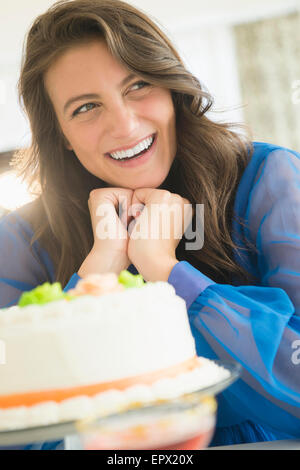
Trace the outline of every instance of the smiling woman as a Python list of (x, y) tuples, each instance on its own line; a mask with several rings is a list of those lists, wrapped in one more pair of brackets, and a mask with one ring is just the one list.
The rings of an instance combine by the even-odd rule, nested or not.
[[(193, 204), (207, 202), (205, 231), (206, 243), (202, 251), (188, 252), (183, 248), (183, 239), (177, 248), (178, 258), (189, 260), (217, 280), (228, 280), (234, 271), (248, 280), (250, 275), (229, 255), (235, 244), (230, 233), (230, 217), (238, 181), (251, 155), (251, 143), (233, 132), (229, 124), (215, 124), (205, 116), (212, 103), (212, 98), (202, 90), (200, 83), (186, 68), (170, 41), (146, 15), (125, 3), (106, 0), (62, 1), (36, 19), (29, 32), (19, 85), (19, 91), (30, 121), (33, 139), (31, 149), (15, 159), (17, 169), (31, 181), (38, 180), (42, 189), (41, 196), (30, 213), (30, 221), (34, 228), (35, 237), (48, 251), (55, 266), (56, 278), (65, 284), (73, 273), (78, 271), (94, 245), (93, 229), (87, 203), (91, 189), (113, 187), (133, 190), (146, 187), (164, 189), (179, 194)], [(141, 142), (153, 136), (154, 140), (148, 151), (137, 158), (126, 160)], [(127, 258), (118, 268), (122, 268), (129, 262)]]
[[(297, 152), (266, 143), (252, 142), (236, 133), (237, 125), (213, 122), (206, 116), (212, 104), (212, 97), (203, 90), (198, 79), (189, 72), (170, 41), (152, 20), (131, 5), (117, 0), (62, 0), (36, 19), (28, 34), (19, 85), (20, 95), (31, 124), (32, 147), (15, 158), (15, 165), (32, 183), (39, 182), (40, 194), (36, 200), (3, 218), (0, 225), (0, 307), (16, 304), (23, 290), (29, 290), (46, 281), (60, 281), (67, 291), (88, 274), (128, 270), (133, 273), (139, 272), (146, 281), (168, 281), (185, 301), (198, 353), (211, 359), (237, 359), (243, 367), (242, 378), (220, 396), (217, 430), (211, 445), (259, 441), (299, 437), (300, 374), (292, 345), (300, 341), (300, 299), (299, 295), (300, 251), (300, 156)], [(205, 209), (204, 245), (195, 250), (186, 242), (185, 207), (193, 207), (187, 222), (197, 226), (198, 207), (201, 203)], [(103, 208), (113, 229), (114, 236), (105, 237), (97, 230)], [(171, 233), (165, 238), (162, 233), (163, 222), (173, 217)], [(146, 230), (153, 221), (159, 237), (154, 237)], [(156, 206), (162, 207), (161, 219), (154, 219)], [(139, 207), (139, 211), (128, 213), (126, 208)], [(147, 235), (143, 238), (137, 236), (139, 231)]]

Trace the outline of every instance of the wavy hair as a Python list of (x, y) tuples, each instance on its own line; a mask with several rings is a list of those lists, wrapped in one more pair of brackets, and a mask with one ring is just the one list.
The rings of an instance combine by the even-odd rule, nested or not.
[(45, 13), (36, 18), (28, 33), (25, 44), (19, 84), (19, 96), (29, 119), (32, 133), (32, 142), (30, 148), (16, 154), (13, 163), (19, 173), (29, 180), (31, 185), (39, 184), (38, 196), (26, 216), (35, 230), (31, 244), (36, 240), (46, 249), (54, 264), (56, 280), (65, 285), (72, 274), (77, 271), (93, 245), (93, 234), (87, 202), (91, 189), (107, 187), (107, 183), (89, 173), (67, 147), (52, 104), (44, 85), (45, 73), (57, 58), (70, 48), (96, 38), (104, 39), (110, 52), (116, 60), (154, 86), (163, 87), (171, 91), (176, 117), (177, 152), (168, 176), (160, 188), (165, 188), (186, 198), (193, 204), (202, 203), (205, 209), (204, 244), (200, 250), (185, 251), (185, 237), (180, 241), (176, 253), (177, 259), (187, 261), (217, 282), (231, 283), (234, 276), (250, 280), (248, 273), (234, 260), (233, 251), (238, 248), (232, 240), (233, 205), (238, 183), (251, 155), (252, 149), (250, 139), (235, 132), (233, 124), (212, 122), (206, 115), (212, 106), (213, 99), (193, 74), (189, 72), (169, 39), (149, 16), (126, 3), (118, 0), (64, 0), (56, 3)]

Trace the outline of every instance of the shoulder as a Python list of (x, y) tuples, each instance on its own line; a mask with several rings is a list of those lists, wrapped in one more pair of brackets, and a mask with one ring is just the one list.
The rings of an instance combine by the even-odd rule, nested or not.
[(0, 236), (2, 239), (5, 234), (12, 233), (19, 236), (26, 237), (26, 239), (31, 239), (34, 233), (33, 226), (31, 220), (31, 214), (35, 211), (37, 206), (37, 202), (33, 201), (19, 208), (4, 215), (0, 220)]
[(254, 190), (260, 189), (271, 183), (272, 188), (274, 188), (274, 183), (284, 186), (288, 180), (299, 178), (299, 174), (300, 154), (293, 150), (280, 146), (262, 142), (253, 142), (251, 157), (242, 175), (238, 185), (235, 201), (235, 212), (240, 218), (244, 218), (248, 209), (250, 199)]
[(40, 245), (39, 240), (32, 241), (35, 234), (34, 229), (34, 219), (39, 216), (39, 201), (33, 201), (7, 214), (0, 219), (0, 264), (5, 257), (7, 265), (7, 255), (11, 262), (16, 259), (18, 266), (22, 265), (30, 272), (34, 270), (36, 272), (44, 272), (43, 278), (52, 280), (54, 275), (54, 269), (52, 261), (49, 256), (47, 251)]
[(274, 167), (274, 169), (278, 169), (279, 166), (287, 166), (293, 160), (298, 167), (300, 159), (300, 154), (296, 151), (282, 146), (260, 142), (253, 142), (253, 152), (249, 164), (246, 168), (245, 172), (252, 170), (254, 178), (254, 183), (256, 182), (260, 173), (265, 165), (268, 165), (269, 168)]
[[(300, 154), (293, 150), (284, 147), (274, 146), (270, 146), (269, 150), (264, 152), (264, 157), (257, 168), (250, 190), (248, 203), (251, 202), (255, 202), (255, 199), (259, 200), (263, 197), (266, 197), (270, 204), (279, 199), (290, 198), (290, 200), (299, 199), (300, 195), (299, 189), (300, 169)], [(257, 196), (259, 192), (261, 195)]]
[(291, 161), (295, 162), (296, 166), (299, 166), (300, 158), (300, 153), (294, 150), (281, 146), (266, 143), (258, 142), (253, 142), (253, 152), (251, 160), (253, 160), (253, 165), (259, 170), (263, 165), (268, 164), (268, 166), (272, 166), (278, 169), (278, 165), (281, 166), (285, 166), (289, 165)]
[[(26, 245), (30, 246), (35, 233), (36, 221), (42, 220), (41, 205), (40, 198), (39, 198), (17, 209), (6, 214), (0, 218), (0, 238), (1, 250), (6, 243), (11, 246), (14, 243), (25, 246)], [(38, 249), (38, 245), (35, 241), (31, 247), (36, 250)]]
[(270, 192), (270, 196), (277, 197), (278, 192), (285, 193), (291, 190), (294, 185), (299, 185), (300, 171), (300, 154), (293, 150), (282, 147), (276, 147), (267, 152), (258, 169), (253, 183), (253, 187), (258, 185), (261, 186), (262, 181), (264, 187), (268, 187)]
[[(268, 151), (257, 170), (251, 189), (249, 193), (246, 214), (246, 219), (253, 238), (257, 236), (258, 231), (264, 222), (268, 223), (268, 231), (276, 226), (281, 234), (286, 233), (288, 226), (290, 233), (297, 233), (299, 229), (299, 223), (300, 199), (300, 153), (283, 147), (275, 147), (269, 153)], [(267, 226), (265, 223), (265, 232)]]

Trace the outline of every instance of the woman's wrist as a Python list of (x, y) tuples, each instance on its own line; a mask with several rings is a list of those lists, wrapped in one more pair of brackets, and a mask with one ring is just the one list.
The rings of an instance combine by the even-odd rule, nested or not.
[(174, 257), (157, 257), (155, 261), (151, 260), (149, 263), (145, 263), (146, 269), (140, 269), (139, 271), (143, 276), (144, 279), (151, 282), (162, 281), (167, 282), (170, 275), (174, 267), (179, 261)]
[(83, 262), (77, 274), (82, 278), (86, 278), (85, 277), (90, 274), (100, 274), (109, 272), (113, 272), (118, 275), (122, 270), (127, 269), (130, 263), (127, 257), (122, 257), (122, 253), (117, 257), (115, 257), (110, 253), (104, 255), (104, 254), (92, 249), (88, 255)]

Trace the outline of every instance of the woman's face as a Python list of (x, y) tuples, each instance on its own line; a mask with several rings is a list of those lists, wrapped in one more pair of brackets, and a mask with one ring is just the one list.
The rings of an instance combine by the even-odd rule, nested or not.
[[(167, 176), (176, 154), (176, 137), (175, 112), (170, 91), (156, 86), (149, 85), (138, 76), (134, 76), (129, 70), (113, 58), (103, 40), (94, 40), (69, 50), (52, 64), (45, 76), (45, 85), (53, 105), (63, 133), (68, 143), (67, 147), (74, 152), (84, 167), (91, 173), (113, 186), (134, 189), (142, 187), (159, 187)], [(122, 160), (124, 157), (137, 154), (153, 141), (148, 151), (138, 158)]]

